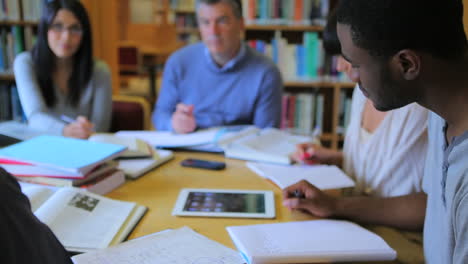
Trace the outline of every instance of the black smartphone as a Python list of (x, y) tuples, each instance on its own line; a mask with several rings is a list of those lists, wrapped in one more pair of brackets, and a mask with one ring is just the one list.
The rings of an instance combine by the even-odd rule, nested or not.
[(187, 167), (199, 168), (213, 170), (221, 170), (225, 168), (226, 166), (224, 162), (210, 161), (206, 160), (194, 159), (189, 159), (182, 160), (181, 164), (182, 166)]

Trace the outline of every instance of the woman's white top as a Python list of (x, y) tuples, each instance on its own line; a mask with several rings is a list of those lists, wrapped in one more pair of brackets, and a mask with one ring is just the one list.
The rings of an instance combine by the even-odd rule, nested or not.
[(372, 134), (362, 128), (362, 119), (366, 98), (357, 86), (353, 93), (350, 123), (346, 132), (343, 153), (344, 161), (343, 166), (344, 172), (354, 179), (356, 183), (354, 194), (365, 194), (380, 197), (398, 196), (421, 191), (423, 173), (427, 147), (427, 130), (428, 110), (414, 103), (388, 112), (384, 119)]
[(67, 96), (56, 87), (54, 87), (56, 95), (57, 101), (56, 105), (51, 108), (47, 106), (41, 92), (35, 71), (34, 70), (35, 65), (29, 52), (20, 53), (15, 59), (14, 64), (14, 74), (21, 104), (29, 125), (35, 129), (56, 135), (62, 135), (63, 129), (66, 124), (60, 117), (64, 115), (74, 119), (80, 115), (87, 117), (94, 125), (95, 132), (108, 132), (110, 128), (112, 104), (112, 95), (111, 78), (109, 68), (104, 62), (96, 60), (94, 64), (94, 70), (92, 74), (91, 79), (81, 96), (76, 107), (74, 107), (67, 103)]

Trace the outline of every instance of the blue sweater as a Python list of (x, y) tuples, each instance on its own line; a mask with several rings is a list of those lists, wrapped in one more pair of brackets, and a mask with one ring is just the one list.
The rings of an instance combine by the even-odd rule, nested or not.
[(194, 104), (194, 114), (197, 124), (197, 128), (204, 128), (225, 125), (252, 124), (261, 128), (268, 127), (278, 127), (280, 122), (281, 108), (282, 78), (279, 71), (272, 61), (252, 49), (243, 43), (239, 54), (223, 67), (219, 68), (212, 59), (203, 43), (198, 43), (186, 47), (174, 53), (168, 60), (165, 66), (160, 94), (153, 115), (154, 126), (159, 130), (172, 130), (171, 117), (178, 103)]

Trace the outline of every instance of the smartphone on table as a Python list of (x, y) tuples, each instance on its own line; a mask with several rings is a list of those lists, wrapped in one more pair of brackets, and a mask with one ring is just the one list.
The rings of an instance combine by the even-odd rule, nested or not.
[(205, 169), (214, 170), (220, 170), (225, 169), (226, 165), (224, 162), (212, 161), (206, 160), (194, 159), (188, 158), (190, 159), (186, 159), (181, 162), (181, 165), (185, 167), (189, 167)]

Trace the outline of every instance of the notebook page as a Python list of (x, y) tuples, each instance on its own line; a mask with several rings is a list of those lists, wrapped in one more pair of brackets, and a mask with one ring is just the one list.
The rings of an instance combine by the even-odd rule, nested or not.
[(135, 205), (134, 203), (113, 200), (80, 189), (64, 187), (60, 189), (37, 210), (35, 214), (41, 221), (47, 224), (60, 241), (65, 247), (84, 248), (103, 248), (107, 247), (130, 213)]
[(195, 232), (186, 226), (177, 230), (173, 230), (142, 238), (125, 242), (117, 246), (80, 255), (75, 256), (72, 258), (75, 264), (105, 264), (109, 263), (116, 264), (241, 264), (245, 263), (237, 252), (205, 237)]
[(242, 140), (242, 139), (238, 141), (239, 144), (246, 147), (259, 152), (270, 153), (277, 155), (288, 155), (294, 152), (297, 144), (311, 141), (311, 139), (307, 137), (301, 136), (297, 136), (275, 129), (266, 129), (256, 136), (250, 136)]
[(47, 199), (52, 196), (56, 189), (48, 187), (19, 182), (23, 194), (28, 197), (29, 200), (31, 205), (31, 209), (33, 212), (37, 210)]
[(283, 258), (283, 260), (288, 260), (292, 263), (299, 263), (293, 261), (299, 259), (311, 261), (315, 259), (325, 259), (339, 261), (357, 259), (393, 259), (396, 255), (395, 251), (387, 245), (385, 241), (375, 234), (351, 222), (334, 220), (314, 220), (309, 221), (243, 226), (235, 226), (227, 228), (229, 233), (236, 245), (245, 254), (253, 259), (268, 259)]
[(314, 185), (318, 188), (323, 190), (326, 189), (333, 189), (350, 187), (354, 186), (354, 182), (336, 166), (322, 165), (304, 166), (290, 166), (276, 165), (261, 163), (248, 162), (247, 167), (263, 177), (270, 179), (282, 189), (287, 187), (302, 180), (305, 180)]
[(162, 147), (178, 147), (193, 146), (205, 144), (213, 142), (217, 134), (219, 129), (209, 129), (186, 134), (176, 134), (171, 132), (165, 131), (119, 131), (114, 135), (121, 137), (131, 137), (138, 138), (145, 141), (153, 146)]

